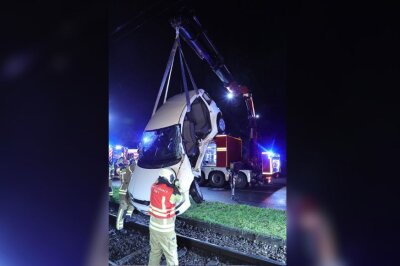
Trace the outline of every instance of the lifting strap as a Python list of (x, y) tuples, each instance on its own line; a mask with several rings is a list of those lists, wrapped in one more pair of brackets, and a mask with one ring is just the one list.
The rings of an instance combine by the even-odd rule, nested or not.
[(173, 68), (175, 56), (174, 55), (172, 62), (171, 68), (170, 69), (167, 83), (166, 87), (166, 91), (165, 91), (163, 103), (165, 103), (167, 98), (168, 92), (170, 81), (171, 76)]
[(179, 53), (180, 57), (180, 61), (182, 77), (183, 85), (185, 93), (186, 98), (186, 102), (187, 108), (186, 112), (190, 112), (191, 111), (190, 100), (189, 94), (186, 77), (185, 72), (185, 68), (183, 62), (183, 55), (181, 47), (179, 40), (178, 41)]
[[(156, 102), (154, 106), (152, 116), (154, 115), (157, 109), (161, 95), (164, 89), (165, 82), (167, 80), (166, 91), (165, 91), (163, 103), (167, 102), (166, 101), (171, 77), (173, 67), (176, 50), (179, 49), (180, 61), (181, 70), (183, 85), (185, 93), (187, 112), (191, 112), (190, 100), (185, 71), (185, 67), (186, 67), (189, 77), (196, 94), (199, 94), (198, 88), (194, 80), (190, 70), (184, 56), (179, 37), (179, 27), (176, 27), (176, 36), (167, 64), (163, 77), (159, 90), (157, 97)], [(167, 79), (168, 75), (168, 81)]]
[[(154, 115), (158, 106), (159, 101), (167, 78), (168, 73), (171, 73), (171, 69), (179, 42), (179, 31), (177, 27), (176, 31), (176, 35), (174, 43), (169, 57), (165, 71), (163, 77), (159, 90), (155, 105), (154, 106), (152, 116)], [(169, 81), (168, 84), (169, 86)]]
[(181, 56), (182, 54), (183, 61), (185, 65), (190, 79), (193, 87), (197, 95), (199, 94), (197, 85), (196, 84), (192, 76), (191, 72), (189, 68), (186, 60), (184, 56), (183, 51), (180, 44), (179, 43), (180, 50)]

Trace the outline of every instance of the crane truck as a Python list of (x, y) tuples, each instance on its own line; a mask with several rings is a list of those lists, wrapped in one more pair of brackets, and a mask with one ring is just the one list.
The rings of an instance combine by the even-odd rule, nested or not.
[(217, 135), (209, 144), (203, 162), (201, 175), (196, 177), (200, 185), (208, 182), (215, 187), (222, 187), (229, 179), (229, 173), (228, 169), (234, 164), (238, 164), (240, 171), (235, 185), (241, 189), (249, 184), (266, 183), (270, 183), (273, 177), (279, 176), (281, 169), (280, 155), (271, 151), (260, 152), (257, 143), (258, 138), (255, 107), (252, 94), (247, 86), (239, 84), (227, 67), (222, 56), (217, 50), (193, 11), (184, 9), (176, 16), (170, 20), (171, 26), (175, 29), (179, 29), (179, 34), (189, 46), (193, 49), (200, 59), (206, 61), (228, 91), (229, 97), (242, 96), (246, 105), (248, 121), (249, 133), (248, 153), (246, 158), (242, 158), (242, 143), (241, 139), (226, 135)]

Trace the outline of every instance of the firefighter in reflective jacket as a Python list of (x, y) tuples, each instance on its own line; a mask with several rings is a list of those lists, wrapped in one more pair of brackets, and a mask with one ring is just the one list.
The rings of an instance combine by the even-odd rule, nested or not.
[(109, 173), (108, 177), (109, 185), (109, 196), (111, 197), (113, 196), (112, 185), (112, 181), (114, 174), (113, 154), (113, 150), (111, 146), (109, 146)]
[(178, 265), (177, 243), (175, 229), (175, 220), (176, 216), (175, 209), (176, 204), (180, 202), (182, 198), (179, 188), (179, 183), (176, 177), (175, 172), (171, 169), (162, 169), (156, 182), (152, 185), (151, 189), (150, 206), (149, 210), (150, 216), (150, 243), (151, 249), (149, 257), (149, 265), (159, 265), (162, 254), (165, 256), (167, 265)]
[(118, 161), (118, 166), (120, 167), (120, 171), (119, 174), (121, 178), (121, 186), (119, 190), (119, 208), (116, 223), (116, 229), (119, 230), (123, 229), (124, 222), (124, 218), (127, 216), (132, 216), (133, 210), (134, 212), (134, 207), (132, 206), (128, 197), (127, 192), (132, 172), (134, 169), (135, 165), (128, 165), (129, 163), (130, 162), (121, 158)]
[(112, 180), (114, 176), (114, 172), (115, 172), (113, 161), (109, 162), (109, 174), (108, 178), (109, 184), (109, 196), (112, 197), (113, 195), (112, 184)]

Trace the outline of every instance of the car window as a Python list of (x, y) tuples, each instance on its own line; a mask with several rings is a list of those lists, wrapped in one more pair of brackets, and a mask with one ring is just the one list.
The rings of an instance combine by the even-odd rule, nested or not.
[(180, 144), (181, 142), (180, 125), (174, 125), (169, 127), (168, 127), (150, 131), (145, 131), (143, 134), (140, 146), (138, 164), (140, 167), (153, 169), (165, 167), (170, 166), (175, 164), (181, 160), (182, 153)]

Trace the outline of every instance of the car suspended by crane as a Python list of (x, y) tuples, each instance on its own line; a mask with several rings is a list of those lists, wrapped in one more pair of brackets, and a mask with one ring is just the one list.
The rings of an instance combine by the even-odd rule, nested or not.
[[(221, 111), (216, 104), (203, 89), (197, 88), (183, 54), (180, 43), (179, 29), (176, 29), (176, 38), (170, 54), (153, 111), (152, 115), (144, 130), (138, 151), (139, 155), (137, 165), (132, 174), (128, 190), (132, 205), (143, 213), (148, 214), (150, 203), (150, 187), (156, 180), (161, 169), (168, 168), (175, 172), (180, 184), (180, 189), (184, 199), (175, 207), (178, 215), (184, 213), (191, 205), (189, 195), (198, 204), (204, 200), (195, 177), (201, 176), (201, 165), (207, 146), (217, 134), (225, 130)], [(177, 50), (179, 55), (183, 83), (185, 92), (168, 98), (169, 83), (175, 57)], [(189, 91), (186, 79), (186, 70), (194, 89)], [(164, 91), (164, 99), (160, 107), (159, 102)]]
[[(203, 201), (203, 197), (199, 188), (197, 180), (201, 180), (201, 167), (207, 148), (217, 135), (225, 132), (225, 123), (221, 111), (205, 90), (197, 88), (183, 53), (180, 41), (181, 36), (190, 47), (194, 49), (201, 59), (205, 59), (223, 83), (232, 96), (242, 95), (246, 103), (248, 113), (250, 132), (250, 145), (248, 159), (240, 162), (244, 165), (242, 170), (247, 170), (251, 175), (262, 174), (262, 164), (261, 156), (256, 146), (257, 140), (256, 117), (252, 95), (247, 87), (240, 85), (235, 81), (218, 53), (204, 32), (195, 16), (187, 16), (183, 14), (170, 21), (176, 32), (175, 40), (166, 67), (154, 107), (152, 116), (146, 126), (138, 150), (139, 157), (128, 188), (128, 192), (132, 205), (142, 213), (148, 214), (150, 202), (150, 187), (156, 180), (161, 169), (168, 168), (175, 172), (183, 195), (183, 201), (177, 204), (176, 211), (177, 215), (184, 213), (190, 206), (190, 195), (197, 204)], [(175, 56), (178, 50), (179, 55), (184, 92), (168, 98), (168, 90)], [(186, 75), (190, 78), (194, 90), (188, 90)], [(164, 95), (163, 103), (159, 106), (163, 91)]]

